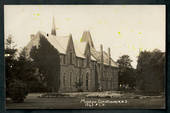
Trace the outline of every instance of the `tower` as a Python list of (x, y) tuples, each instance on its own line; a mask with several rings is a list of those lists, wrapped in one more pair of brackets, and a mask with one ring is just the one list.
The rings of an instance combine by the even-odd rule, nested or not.
[(56, 31), (55, 20), (53, 16), (52, 28), (51, 33), (51, 35), (55, 35), (56, 37)]

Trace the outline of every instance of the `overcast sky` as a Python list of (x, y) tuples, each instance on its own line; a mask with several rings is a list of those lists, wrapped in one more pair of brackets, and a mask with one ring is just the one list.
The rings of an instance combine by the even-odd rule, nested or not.
[(107, 53), (107, 48), (110, 47), (111, 51), (112, 58), (116, 61), (120, 56), (126, 54), (130, 56), (133, 61), (132, 63), (133, 67), (136, 67), (136, 60), (140, 50), (152, 50), (156, 48), (164, 52), (165, 50), (165, 5), (5, 5), (5, 16), (4, 20), (5, 24), (5, 39), (10, 33), (14, 37), (14, 41), (17, 45), (18, 48), (24, 47), (30, 40), (30, 35), (35, 34), (40, 30), (49, 33), (51, 32), (52, 22), (53, 15), (55, 18), (55, 24), (57, 29), (57, 35), (67, 35), (71, 33), (74, 41), (80, 41), (83, 31), (88, 30), (90, 31), (94, 44), (97, 50), (100, 50), (100, 44), (103, 44), (103, 48)]

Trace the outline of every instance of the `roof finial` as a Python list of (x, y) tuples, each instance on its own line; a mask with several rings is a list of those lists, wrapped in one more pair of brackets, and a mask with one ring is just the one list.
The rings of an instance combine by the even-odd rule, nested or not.
[(56, 32), (55, 19), (53, 15), (53, 20), (52, 27), (51, 34), (56, 36)]

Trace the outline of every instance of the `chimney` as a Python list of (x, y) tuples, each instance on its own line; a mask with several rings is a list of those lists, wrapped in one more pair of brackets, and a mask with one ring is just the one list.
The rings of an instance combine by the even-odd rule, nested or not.
[(109, 61), (109, 65), (111, 65), (111, 59), (110, 48), (108, 48), (108, 55), (109, 59), (108, 57)]
[(100, 58), (102, 65), (103, 63), (103, 45), (101, 43), (100, 47), (101, 51), (100, 49), (101, 55), (101, 60)]
[(36, 36), (33, 34), (30, 35), (31, 40)]

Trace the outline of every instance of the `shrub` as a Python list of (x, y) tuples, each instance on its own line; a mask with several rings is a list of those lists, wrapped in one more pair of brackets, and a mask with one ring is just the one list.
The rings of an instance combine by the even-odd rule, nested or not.
[(83, 83), (79, 81), (80, 82), (75, 82), (75, 87), (76, 87), (78, 92), (83, 92), (82, 87)]
[(23, 82), (19, 80), (13, 80), (9, 85), (9, 89), (8, 93), (9, 91), (9, 96), (12, 100), (14, 102), (18, 103), (23, 102), (28, 93), (26, 84)]

